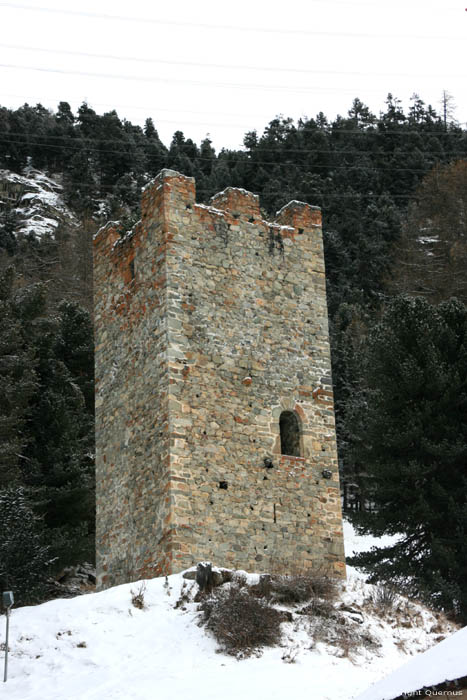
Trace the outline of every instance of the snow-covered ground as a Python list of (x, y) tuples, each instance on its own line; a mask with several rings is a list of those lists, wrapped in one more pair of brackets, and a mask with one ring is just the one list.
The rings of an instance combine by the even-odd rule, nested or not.
[[(467, 627), (464, 627), (443, 641), (407, 662), (402, 668), (398, 669), (360, 695), (356, 700), (385, 700), (404, 694), (415, 694), (421, 687), (420, 678), (425, 686), (435, 686), (447, 680), (449, 681), (465, 677), (467, 673)], [(455, 693), (448, 694), (452, 697)]]
[[(0, 690), (0, 696), (13, 700), (48, 700), (54, 698), (69, 700), (154, 700), (161, 697), (170, 700), (239, 700), (281, 700), (288, 696), (318, 700), (350, 700), (406, 661), (412, 654), (423, 651), (454, 630), (440, 617), (420, 606), (402, 601), (386, 616), (378, 616), (369, 601), (374, 588), (350, 570), (338, 603), (348, 609), (349, 621), (378, 642), (359, 652), (312, 639), (309, 620), (303, 615), (293, 615), (293, 621), (282, 624), (282, 646), (264, 649), (261, 655), (241, 660), (218, 652), (216, 641), (198, 624), (200, 615), (194, 602), (175, 609), (184, 580), (180, 575), (146, 581), (145, 609), (141, 610), (131, 606), (132, 591), (139, 591), (139, 583), (123, 585), (103, 592), (12, 610), (10, 627), (9, 680)], [(375, 544), (367, 539), (366, 546), (346, 524), (348, 551)], [(0, 618), (0, 639), (4, 638), (4, 618)], [(293, 663), (287, 663), (283, 656), (295, 658)]]

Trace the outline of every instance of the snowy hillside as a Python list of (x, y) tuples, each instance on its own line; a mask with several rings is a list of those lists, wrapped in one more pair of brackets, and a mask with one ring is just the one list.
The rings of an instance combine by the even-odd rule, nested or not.
[[(446, 681), (451, 681), (467, 677), (467, 627), (464, 627), (434, 647), (415, 657), (363, 693), (355, 700), (383, 700), (396, 697), (405, 693), (417, 696), (422, 682), (423, 686), (435, 686)], [(455, 692), (444, 693), (438, 692), (446, 697), (459, 695)]]
[[(411, 655), (425, 650), (455, 630), (441, 616), (400, 598), (390, 610), (378, 610), (376, 590), (351, 571), (334, 606), (339, 610), (339, 628), (317, 636), (313, 621), (297, 606), (279, 606), (288, 612), (289, 621), (282, 623), (282, 643), (243, 660), (218, 652), (217, 642), (200, 623), (198, 604), (191, 601), (176, 605), (182, 590), (196, 593), (196, 584), (179, 575), (147, 581), (143, 609), (132, 606), (132, 593), (139, 590), (141, 584), (135, 583), (67, 600), (57, 600), (38, 606), (13, 610), (11, 617), (9, 679), (3, 691), (10, 700), (46, 700), (55, 696), (72, 700), (152, 700), (156, 698), (202, 700), (233, 699), (278, 700), (291, 695), (319, 700), (350, 700), (406, 661)], [(368, 644), (352, 644), (356, 638), (369, 640)], [(255, 584), (258, 575), (248, 575), (248, 583)], [(347, 645), (335, 640), (348, 639)], [(356, 539), (347, 526), (346, 533)], [(351, 632), (342, 638), (342, 630)]]
[(53, 235), (58, 226), (65, 223), (75, 223), (74, 216), (65, 204), (62, 197), (63, 188), (57, 181), (47, 176), (43, 172), (27, 166), (21, 176), (8, 170), (0, 170), (0, 206), (6, 203), (12, 208), (16, 218), (16, 224), (15, 228), (17, 234), (34, 234), (38, 239), (47, 234)]

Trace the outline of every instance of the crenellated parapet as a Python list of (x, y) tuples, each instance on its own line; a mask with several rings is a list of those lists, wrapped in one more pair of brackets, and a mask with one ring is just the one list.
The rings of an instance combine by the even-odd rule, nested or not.
[(200, 560), (212, 560), (215, 564), (261, 571), (273, 566), (327, 569), (339, 575), (345, 574), (335, 433), (320, 209), (301, 202), (289, 202), (271, 222), (262, 217), (258, 195), (230, 186), (204, 204), (196, 202), (195, 179), (165, 169), (142, 192), (141, 221), (127, 233), (116, 223), (108, 224), (95, 236), (97, 563), (100, 586), (178, 571)]

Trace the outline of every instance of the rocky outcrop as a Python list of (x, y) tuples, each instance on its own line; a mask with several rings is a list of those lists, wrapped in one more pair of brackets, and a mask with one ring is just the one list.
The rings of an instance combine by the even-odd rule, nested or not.
[(33, 234), (36, 238), (40, 238), (45, 235), (54, 235), (58, 227), (65, 225), (69, 227), (77, 224), (75, 217), (65, 203), (63, 197), (63, 188), (57, 180), (50, 177), (41, 171), (28, 167), (20, 174), (14, 173), (8, 170), (0, 170), (0, 211), (7, 209), (15, 218), (15, 233), (19, 235)]

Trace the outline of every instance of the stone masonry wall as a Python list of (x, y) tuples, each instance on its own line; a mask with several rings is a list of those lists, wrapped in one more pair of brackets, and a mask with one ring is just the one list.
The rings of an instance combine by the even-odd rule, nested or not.
[[(184, 569), (200, 560), (250, 570), (323, 568), (345, 576), (332, 392), (320, 210), (294, 201), (280, 211), (274, 224), (263, 220), (256, 195), (230, 187), (213, 198), (210, 206), (196, 204), (194, 180), (166, 169), (143, 193), (142, 223), (122, 239), (112, 223), (96, 236), (97, 520), (98, 579), (101, 586)], [(294, 411), (300, 423), (301, 457), (281, 455), (279, 417), (283, 410)], [(265, 457), (274, 466), (266, 468)]]

